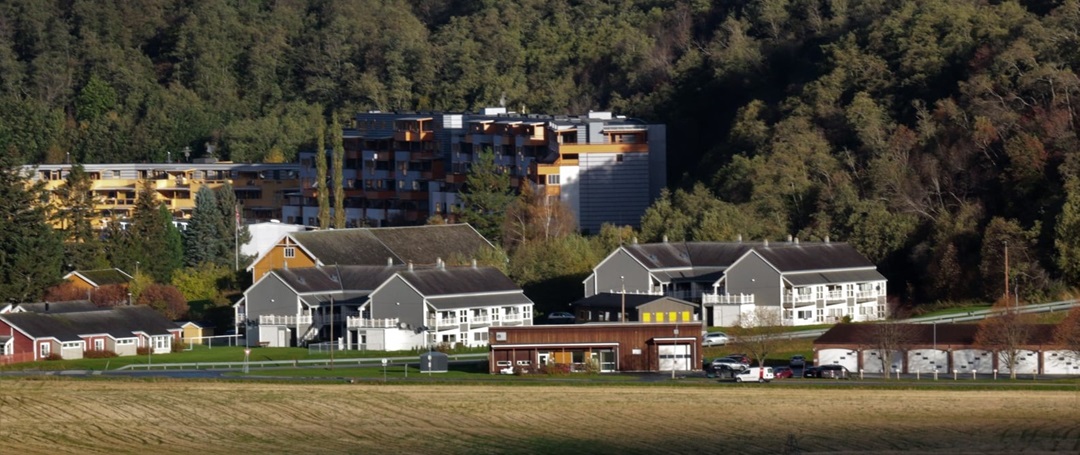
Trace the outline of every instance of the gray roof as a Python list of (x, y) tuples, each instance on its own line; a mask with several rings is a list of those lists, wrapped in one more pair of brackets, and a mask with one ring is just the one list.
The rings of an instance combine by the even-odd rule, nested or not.
[(376, 288), (397, 271), (405, 270), (405, 266), (340, 265), (338, 266), (308, 267), (302, 268), (277, 269), (272, 272), (300, 294), (333, 292), (340, 291), (370, 291)]
[[(575, 306), (593, 308), (618, 309), (622, 307), (624, 294), (616, 293), (600, 293), (595, 295), (577, 300), (570, 305)], [(625, 294), (625, 304), (627, 308), (633, 308), (655, 302), (664, 300), (684, 304), (696, 308), (700, 306), (695, 303), (667, 296), (655, 295), (633, 294)]]
[(493, 249), (493, 245), (468, 224), (453, 224), (405, 227), (340, 229), (291, 233), (291, 237), (317, 258), (324, 265), (338, 264), (359, 265), (386, 265), (388, 257), (398, 264), (411, 262), (415, 264), (435, 264), (440, 257), (444, 262), (458, 256), (461, 260), (473, 259), (481, 249)]
[(82, 335), (107, 334), (117, 338), (129, 338), (135, 336), (135, 332), (143, 332), (152, 335), (170, 335), (169, 330), (176, 330), (180, 327), (150, 307), (138, 305), (91, 311), (75, 312), (56, 314), (28, 313), (15, 313), (1, 316), (15, 327), (35, 338), (45, 338), (54, 337), (61, 341), (79, 341)]
[(521, 289), (499, 270), (491, 267), (446, 267), (442, 268), (416, 269), (412, 271), (400, 271), (399, 275), (426, 297), (433, 297), (441, 295), (451, 295), (517, 291), (521, 293)]
[(352, 306), (357, 306), (361, 305), (369, 300), (370, 290), (363, 291), (346, 291), (340, 294), (319, 294), (307, 295), (299, 298), (309, 306), (314, 307), (335, 305)]
[(74, 312), (94, 311), (102, 309), (88, 300), (77, 300), (73, 301), (47, 302), (26, 303), (18, 304), (16, 309), (20, 309), (26, 312), (37, 313), (45, 313), (54, 314)]
[(872, 281), (886, 281), (886, 278), (874, 269), (865, 269), (863, 270), (855, 270), (831, 272), (821, 272), (795, 273), (785, 274), (783, 278), (794, 286), (800, 286), (831, 283), (860, 283)]
[(492, 294), (476, 296), (436, 297), (428, 300), (431, 305), (440, 310), (449, 309), (480, 307), (489, 307), (505, 305), (519, 305), (532, 304), (533, 302), (520, 291), (519, 292), (500, 294)]
[(803, 242), (799, 243), (783, 242), (772, 243), (742, 242), (667, 242), (657, 243), (624, 245), (624, 249), (636, 259), (650, 269), (690, 268), (694, 271), (683, 272), (683, 277), (696, 276), (713, 273), (728, 267), (748, 251), (753, 250), (782, 272), (874, 267), (872, 263), (850, 245), (842, 242)]

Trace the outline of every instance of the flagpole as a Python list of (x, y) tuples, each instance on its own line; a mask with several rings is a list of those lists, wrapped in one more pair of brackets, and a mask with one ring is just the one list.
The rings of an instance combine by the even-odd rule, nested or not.
[(240, 214), (239, 207), (237, 204), (234, 208), (235, 217), (234, 232), (234, 270), (237, 271), (239, 270), (238, 252), (238, 237), (240, 222)]

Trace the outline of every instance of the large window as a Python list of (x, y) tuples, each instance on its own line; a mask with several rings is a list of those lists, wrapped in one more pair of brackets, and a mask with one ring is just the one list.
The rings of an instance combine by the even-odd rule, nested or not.
[(556, 174), (549, 174), (547, 179), (547, 183), (553, 185), (559, 185), (560, 183), (560, 175)]
[(51, 353), (51, 344), (47, 342), (46, 343), (42, 343), (39, 345), (39, 349), (41, 357), (48, 357)]

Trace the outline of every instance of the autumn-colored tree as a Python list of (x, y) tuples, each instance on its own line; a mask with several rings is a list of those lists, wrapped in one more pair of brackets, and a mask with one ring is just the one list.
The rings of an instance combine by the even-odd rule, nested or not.
[(870, 343), (867, 348), (877, 353), (882, 373), (889, 378), (889, 372), (893, 370), (894, 364), (898, 369), (902, 367), (907, 351), (915, 339), (915, 335), (911, 325), (892, 321), (883, 321), (872, 324), (870, 332)]
[(329, 227), (331, 222), (330, 209), (330, 193), (328, 183), (329, 177), (325, 143), (326, 127), (325, 122), (320, 115), (319, 120), (316, 126), (316, 146), (313, 158), (316, 170), (315, 183), (316, 198), (318, 205), (318, 221), (320, 229), (325, 229)]
[(1071, 352), (1075, 360), (1080, 358), (1080, 308), (1072, 308), (1069, 312), (1066, 318), (1061, 321), (1055, 328), (1054, 335), (1054, 340), (1061, 348)]
[(178, 320), (186, 317), (188, 310), (187, 302), (184, 297), (176, 287), (169, 285), (153, 284), (142, 290), (135, 304), (150, 306), (171, 320)]
[(517, 245), (535, 241), (544, 241), (568, 235), (576, 230), (576, 223), (572, 211), (561, 200), (538, 193), (531, 183), (524, 182), (517, 197), (507, 208), (503, 229), (503, 246), (512, 251)]

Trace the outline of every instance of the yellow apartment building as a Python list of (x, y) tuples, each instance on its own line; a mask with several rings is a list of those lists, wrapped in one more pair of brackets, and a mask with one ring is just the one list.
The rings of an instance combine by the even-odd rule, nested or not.
[[(118, 222), (123, 226), (132, 217), (141, 184), (146, 181), (151, 182), (157, 199), (163, 202), (172, 213), (176, 223), (182, 227), (186, 219), (190, 218), (195, 207), (195, 195), (204, 185), (216, 190), (228, 181), (233, 187), (245, 222), (267, 221), (280, 218), (285, 193), (301, 188), (298, 164), (246, 164), (223, 162), (209, 163), (189, 163), (87, 164), (83, 166), (92, 181), (92, 189), (97, 217), (94, 227), (103, 228), (111, 222)], [(32, 182), (43, 181), (48, 191), (54, 192), (63, 186), (72, 167), (70, 164), (25, 165), (23, 171), (30, 175)]]

